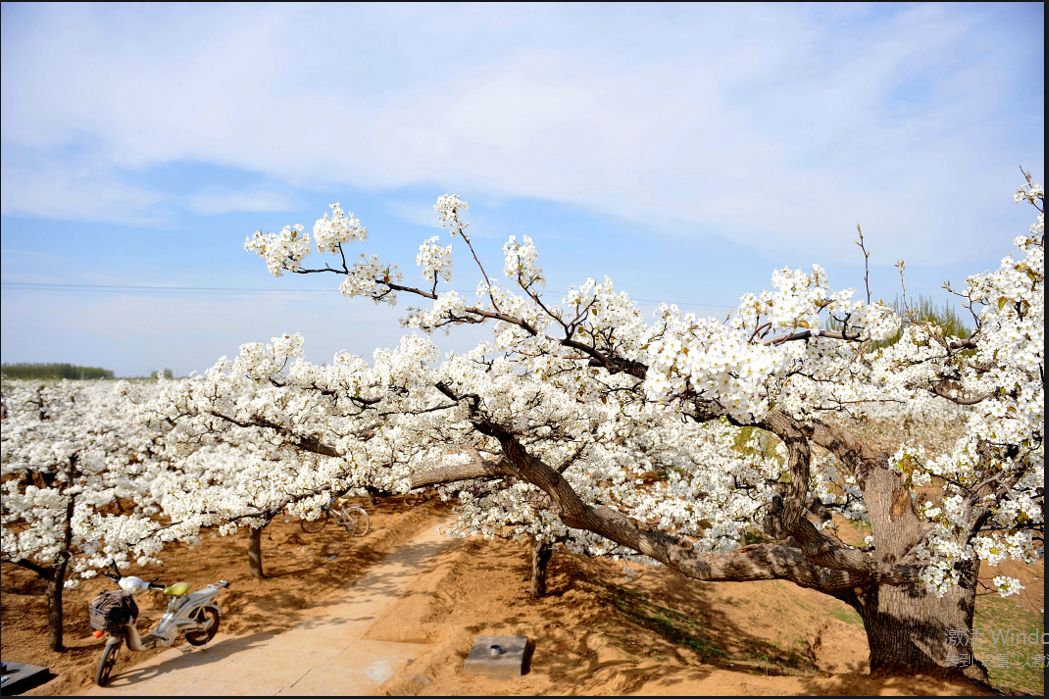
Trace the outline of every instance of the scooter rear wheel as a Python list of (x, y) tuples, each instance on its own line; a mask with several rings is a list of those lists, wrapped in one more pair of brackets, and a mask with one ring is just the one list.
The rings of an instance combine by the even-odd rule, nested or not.
[(103, 651), (102, 657), (97, 668), (95, 680), (97, 685), (103, 687), (108, 685), (112, 670), (116, 662), (118, 653), (121, 643), (107, 643)]
[(219, 610), (214, 607), (203, 607), (196, 610), (190, 617), (199, 623), (206, 623), (209, 619), (212, 623), (207, 630), (199, 631), (187, 631), (184, 636), (189, 644), (196, 646), (200, 646), (204, 645), (214, 638), (219, 628), (220, 617)]

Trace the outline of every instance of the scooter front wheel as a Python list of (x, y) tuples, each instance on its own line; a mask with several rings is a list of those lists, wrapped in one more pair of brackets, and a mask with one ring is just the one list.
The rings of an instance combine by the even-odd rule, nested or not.
[(121, 642), (107, 643), (104, 648), (102, 656), (97, 668), (95, 680), (97, 685), (103, 687), (108, 685), (111, 673), (116, 661)]
[(201, 607), (194, 612), (190, 618), (199, 623), (204, 623), (211, 622), (210, 626), (206, 630), (194, 631), (187, 631), (184, 636), (189, 644), (196, 646), (200, 646), (204, 645), (214, 638), (219, 628), (220, 616), (218, 608), (214, 607)]

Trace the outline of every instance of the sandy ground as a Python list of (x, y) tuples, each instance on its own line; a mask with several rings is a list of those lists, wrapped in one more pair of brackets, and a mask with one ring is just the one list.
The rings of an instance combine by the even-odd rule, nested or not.
[[(329, 602), (381, 560), (407, 543), (423, 525), (447, 515), (440, 503), (394, 498), (374, 507), (367, 504), (373, 528), (365, 538), (352, 538), (331, 523), (317, 534), (303, 534), (296, 521), (274, 520), (263, 534), (263, 550), (267, 579), (257, 580), (249, 574), (244, 536), (205, 538), (200, 547), (192, 549), (182, 545), (169, 546), (164, 553), (165, 567), (125, 571), (149, 579), (157, 576), (163, 582), (185, 581), (195, 588), (224, 577), (232, 584), (218, 596), (223, 612), (220, 634), (239, 638), (256, 634), (273, 635), (298, 625), (311, 609)], [(79, 694), (92, 685), (103, 642), (90, 636), (92, 629), (88, 626), (87, 604), (100, 590), (112, 587), (113, 582), (103, 579), (90, 580), (65, 594), (65, 638), (68, 651), (56, 654), (47, 648), (47, 618), (44, 582), (33, 574), (10, 564), (1, 564), (0, 571), (0, 652), (4, 660), (28, 662), (49, 668), (57, 677), (28, 694), (52, 695)], [(166, 602), (159, 594), (145, 593), (137, 597), (141, 613), (139, 630), (150, 629), (161, 614)], [(141, 662), (161, 651), (135, 653), (133, 662)]]
[[(781, 582), (701, 584), (664, 569), (612, 561), (594, 561), (565, 556), (553, 558), (549, 597), (536, 601), (527, 596), (527, 548), (510, 543), (468, 540), (444, 556), (442, 564), (414, 581), (413, 589), (377, 620), (369, 637), (426, 643), (430, 649), (382, 688), (386, 694), (467, 695), (514, 694), (537, 695), (565, 694), (602, 695), (957, 694), (979, 693), (974, 687), (923, 678), (872, 678), (866, 675), (866, 640), (861, 625), (834, 617), (852, 611), (831, 598)], [(476, 635), (526, 635), (534, 645), (527, 675), (511, 681), (464, 676), (461, 668)]]
[(383, 613), (410, 588), (413, 579), (439, 563), (442, 551), (455, 542), (440, 532), (440, 526), (426, 525), (415, 538), (369, 569), (344, 595), (307, 610), (297, 626), (277, 634), (254, 634), (231, 637), (218, 635), (204, 650), (186, 646), (174, 647), (130, 668), (118, 663), (108, 688), (94, 687), (86, 693), (94, 695), (168, 696), (192, 692), (213, 695), (373, 695), (383, 683), (408, 666), (426, 647), (420, 644), (371, 640), (364, 636), (378, 623), (386, 623), (390, 618)]
[[(342, 620), (363, 622), (320, 643), (323, 650), (388, 648), (389, 677), (373, 672), (369, 693), (450, 695), (483, 694), (707, 694), (974, 694), (976, 687), (923, 678), (873, 678), (865, 674), (867, 650), (864, 632), (853, 610), (833, 599), (783, 582), (703, 584), (661, 568), (556, 554), (551, 563), (548, 597), (535, 601), (528, 596), (528, 554), (524, 544), (476, 539), (450, 541), (430, 551), (393, 584), (377, 587), (390, 554), (410, 548), (413, 540), (449, 515), (446, 508), (432, 501), (415, 504), (394, 499), (370, 508), (374, 530), (364, 539), (353, 539), (331, 525), (319, 534), (303, 535), (296, 522), (273, 522), (263, 540), (270, 578), (259, 582), (248, 575), (244, 538), (206, 540), (199, 550), (175, 548), (166, 557), (166, 571), (135, 571), (144, 577), (159, 575), (167, 582), (173, 571), (196, 587), (223, 576), (234, 584), (219, 597), (224, 613), (221, 632), (206, 652), (169, 650), (184, 662), (213, 655), (233, 658), (236, 651), (284, 636), (301, 645), (309, 642), (307, 631)], [(48, 665), (58, 676), (32, 694), (79, 694), (89, 691), (102, 644), (87, 637), (86, 602), (105, 584), (98, 580), (67, 596), (67, 637), (73, 649), (60, 655), (47, 651), (42, 585), (23, 570), (2, 566), (2, 657)], [(527, 675), (511, 680), (490, 680), (461, 674), (462, 664), (477, 635), (526, 635), (533, 646)], [(116, 673), (134, 694), (134, 679), (149, 674), (140, 663), (165, 663), (156, 653), (122, 657)], [(298, 694), (353, 693), (351, 667), (340, 685), (337, 673), (317, 686), (296, 687)], [(365, 614), (333, 613), (340, 608), (381, 597)], [(143, 599), (141, 629), (151, 625), (161, 608)], [(377, 659), (360, 652), (365, 671)], [(208, 693), (205, 687), (195, 686), (183, 693)], [(247, 678), (257, 664), (237, 671)]]

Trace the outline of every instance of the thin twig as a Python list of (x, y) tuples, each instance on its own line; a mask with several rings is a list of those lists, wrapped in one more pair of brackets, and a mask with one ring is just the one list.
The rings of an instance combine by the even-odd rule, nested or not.
[(870, 254), (865, 246), (861, 225), (858, 222), (856, 228), (857, 228), (858, 238), (856, 243), (863, 253), (864, 257), (864, 280), (866, 292), (866, 299), (868, 306), (871, 302), (871, 292), (869, 282), (869, 262)]

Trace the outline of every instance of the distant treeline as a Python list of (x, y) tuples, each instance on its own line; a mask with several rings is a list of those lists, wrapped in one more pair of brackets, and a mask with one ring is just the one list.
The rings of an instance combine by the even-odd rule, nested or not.
[(54, 379), (113, 379), (115, 374), (112, 370), (96, 367), (88, 367), (65, 363), (23, 363), (7, 364), (0, 364), (0, 374), (9, 379)]

